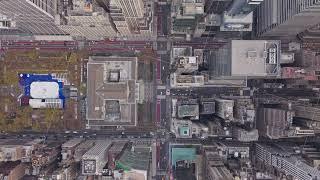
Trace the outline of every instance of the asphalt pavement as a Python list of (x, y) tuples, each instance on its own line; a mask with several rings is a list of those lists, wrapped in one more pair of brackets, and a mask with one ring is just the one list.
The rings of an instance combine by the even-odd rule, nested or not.
[(171, 96), (176, 96), (197, 97), (201, 97), (199, 96), (208, 97), (212, 97), (216, 95), (222, 95), (220, 94), (227, 95), (239, 95), (240, 91), (240, 88), (232, 87), (194, 87), (192, 88), (179, 88), (171, 89), (170, 92)]

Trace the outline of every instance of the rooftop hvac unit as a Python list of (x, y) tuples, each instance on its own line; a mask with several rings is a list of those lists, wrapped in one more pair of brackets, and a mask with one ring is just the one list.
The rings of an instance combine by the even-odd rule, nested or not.
[(272, 53), (276, 53), (276, 48), (269, 48), (269, 52)]
[(253, 50), (249, 50), (248, 52), (247, 50), (247, 57), (250, 58), (256, 58), (257, 56), (257, 51)]
[(276, 54), (274, 53), (270, 53), (269, 56), (269, 64), (276, 64)]
[(186, 64), (185, 59), (180, 59), (179, 63), (182, 64)]
[(268, 63), (271, 64), (277, 64), (277, 52), (276, 48), (269, 48), (268, 57)]

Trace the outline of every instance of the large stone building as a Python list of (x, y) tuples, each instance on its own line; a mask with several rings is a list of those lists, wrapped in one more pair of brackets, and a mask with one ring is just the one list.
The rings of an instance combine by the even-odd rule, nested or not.
[(112, 126), (135, 126), (137, 119), (137, 104), (140, 98), (140, 85), (137, 80), (137, 71), (138, 65), (136, 57), (90, 57), (88, 62), (87, 85), (87, 91), (88, 95), (87, 100), (87, 127), (89, 128), (93, 127)]

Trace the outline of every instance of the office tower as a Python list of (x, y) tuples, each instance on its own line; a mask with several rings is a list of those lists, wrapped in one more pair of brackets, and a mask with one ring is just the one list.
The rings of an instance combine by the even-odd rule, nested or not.
[(307, 127), (314, 129), (320, 129), (320, 108), (319, 106), (301, 105), (293, 105), (293, 109), (294, 109), (296, 113), (296, 117), (303, 118), (299, 120), (302, 123)]
[(206, 0), (205, 3), (205, 13), (210, 14), (223, 14), (226, 9), (228, 9), (228, 6), (229, 8), (232, 2), (232, 0)]
[(279, 72), (280, 41), (270, 40), (232, 40), (227, 44), (216, 51), (212, 51), (213, 55), (208, 62), (210, 78), (215, 79), (221, 77), (225, 78), (229, 76), (240, 78), (244, 78), (271, 77), (275, 77), (279, 75), (280, 71)]
[(225, 166), (223, 162), (223, 160), (218, 154), (218, 152), (210, 151), (205, 151), (204, 156), (204, 163), (205, 167), (204, 172), (205, 179), (210, 180), (229, 180), (234, 179), (230, 171)]
[(241, 124), (245, 124), (250, 125), (255, 122), (255, 117), (256, 113), (255, 112), (255, 108), (252, 99), (248, 96), (224, 96), (224, 98), (232, 100), (234, 100), (234, 118), (233, 122)]
[(53, 16), (53, 17), (57, 14), (59, 13), (59, 8), (58, 8), (61, 2), (62, 1), (56, 0), (27, 0), (29, 1), (33, 3), (33, 4), (47, 13)]
[(232, 16), (245, 16), (251, 13), (259, 4), (265, 0), (234, 0), (232, 4), (227, 13)]
[(62, 143), (61, 149), (62, 149), (61, 153), (62, 157), (62, 161), (65, 162), (69, 163), (71, 159), (72, 160), (73, 160), (76, 147), (80, 145), (84, 139), (82, 138), (74, 138), (72, 139), (71, 139), (67, 141), (63, 144)]
[(300, 158), (289, 152), (290, 150), (287, 148), (285, 149), (277, 147), (273, 145), (268, 145), (257, 143), (255, 147), (256, 159), (257, 162), (267, 167), (272, 167), (276, 170), (280, 172), (284, 173), (293, 177), (293, 179), (305, 180), (318, 179), (320, 176), (320, 171), (315, 167), (310, 166), (307, 164)]
[(73, 0), (72, 3), (65, 3), (67, 4), (64, 11), (64, 15), (61, 17), (60, 22), (57, 22), (62, 30), (68, 33), (72, 36), (78, 38), (82, 38), (90, 40), (101, 40), (110, 37), (115, 37), (117, 33), (114, 26), (110, 20), (110, 16), (107, 10), (107, 1), (105, 0), (95, 1)]
[(144, 0), (110, 0), (110, 14), (113, 22), (120, 36), (134, 36), (138, 35), (151, 36), (152, 34), (152, 2)]
[(83, 155), (90, 149), (95, 145), (95, 141), (93, 140), (88, 140), (83, 142), (75, 148), (74, 153), (73, 159), (77, 162), (80, 162), (82, 158)]
[(272, 108), (265, 108), (263, 107), (258, 109), (258, 116), (256, 124), (257, 128), (259, 131), (259, 135), (270, 138), (271, 139), (277, 139), (281, 138), (289, 136), (288, 135), (288, 131), (292, 123), (293, 115), (294, 117), (294, 112), (289, 110)]
[(234, 102), (233, 100), (221, 99), (216, 99), (215, 101), (216, 107), (215, 114), (219, 117), (223, 119), (227, 122), (233, 121), (234, 117), (233, 116), (233, 112)]
[(270, 36), (277, 37), (282, 37), (295, 36), (299, 33), (319, 23), (320, 13), (320, 0), (266, 0), (259, 5), (256, 12), (257, 22), (257, 30), (256, 35), (260, 37)]
[(264, 0), (235, 0), (237, 1), (233, 1), (233, 2), (227, 11), (223, 14), (222, 23), (220, 27), (220, 31), (252, 31), (253, 15), (253, 10)]
[(95, 145), (82, 156), (82, 174), (85, 175), (101, 175), (102, 173), (103, 167), (105, 166), (108, 161), (107, 150), (109, 149), (112, 142), (107, 140), (98, 140)]
[(6, 25), (0, 26), (0, 34), (4, 34), (3, 31), (8, 34), (17, 33), (21, 34), (34, 35), (66, 35), (66, 33), (58, 27), (55, 23), (55, 19), (54, 12), (48, 7), (39, 6), (31, 1), (29, 0), (1, 0), (0, 3), (0, 19), (6, 19), (6, 21), (11, 23), (1, 23)]
[(232, 130), (232, 136), (239, 141), (244, 142), (248, 142), (257, 141), (259, 137), (258, 131), (257, 129), (247, 130), (237, 127), (234, 127)]
[[(204, 13), (204, 0), (174, 0), (172, 3), (171, 15), (172, 19), (172, 27), (171, 32), (172, 34), (181, 35), (187, 35), (187, 37), (189, 37), (195, 33), (196, 27)], [(204, 28), (199, 28), (202, 29)]]
[(305, 118), (316, 121), (320, 121), (320, 114), (319, 110), (320, 108), (317, 106), (308, 106), (298, 105), (294, 105), (294, 107), (293, 107), (296, 113), (296, 116), (299, 117)]

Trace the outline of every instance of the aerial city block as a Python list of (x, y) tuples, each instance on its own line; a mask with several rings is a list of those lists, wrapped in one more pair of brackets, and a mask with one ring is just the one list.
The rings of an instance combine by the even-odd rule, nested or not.
[(320, 180), (320, 0), (0, 0), (0, 180)]

